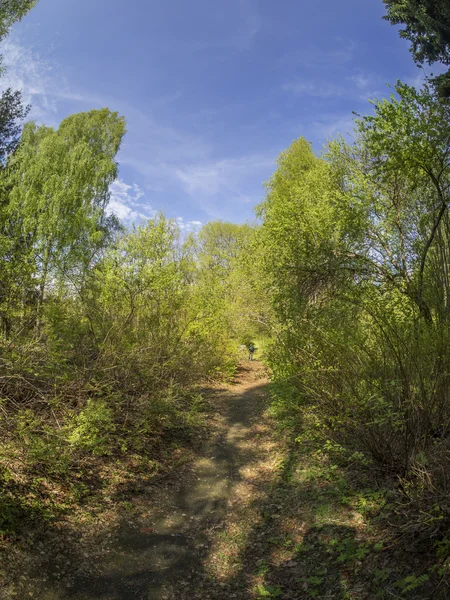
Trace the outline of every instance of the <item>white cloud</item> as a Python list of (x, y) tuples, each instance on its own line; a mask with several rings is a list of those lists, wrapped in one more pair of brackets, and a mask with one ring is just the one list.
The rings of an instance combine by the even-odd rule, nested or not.
[(11, 35), (0, 45), (0, 51), (3, 56), (3, 65), (7, 68), (0, 79), (0, 93), (9, 87), (22, 91), (25, 103), (31, 103), (32, 107), (30, 118), (37, 120), (45, 120), (53, 123), (57, 113), (56, 97), (59, 90), (65, 87), (65, 83), (56, 71), (56, 65), (49, 60), (44, 58), (34, 49), (22, 45), (16, 36)]
[(314, 121), (308, 124), (308, 132), (316, 137), (324, 144), (329, 140), (339, 135), (341, 135), (348, 140), (351, 141), (354, 133), (354, 122), (352, 117), (343, 115), (335, 114), (337, 115), (326, 115), (321, 121)]
[(139, 200), (145, 195), (137, 183), (130, 185), (120, 179), (116, 179), (110, 187), (110, 201), (108, 207), (108, 212), (113, 213), (122, 221), (126, 223), (152, 218), (155, 213), (151, 208), (143, 207)]
[(355, 85), (358, 89), (364, 90), (368, 89), (367, 88), (370, 84), (370, 80), (368, 76), (360, 73), (355, 75), (354, 75), (349, 78)]
[(193, 164), (180, 167), (176, 169), (175, 174), (187, 192), (194, 197), (197, 194), (212, 196), (226, 192), (232, 192), (239, 195), (239, 188), (244, 178), (253, 173), (265, 170), (275, 164), (275, 156), (254, 155), (245, 157), (225, 159), (210, 162)]
[[(43, 58), (35, 48), (24, 45), (17, 36), (12, 35), (3, 46), (4, 62), (9, 68), (6, 76), (0, 79), (0, 91), (9, 86), (23, 90), (24, 98), (32, 103), (33, 108), (30, 116), (39, 122), (57, 126), (62, 103), (69, 103), (73, 111), (109, 106), (125, 116), (127, 121), (127, 134), (118, 157), (119, 164), (130, 168), (142, 186), (138, 189), (122, 180), (115, 181), (111, 189), (110, 210), (125, 222), (152, 217), (154, 213), (153, 206), (146, 208), (142, 190), (154, 192), (158, 209), (168, 209), (164, 202), (172, 197), (178, 202), (183, 195), (189, 195), (200, 218), (223, 218), (232, 205), (249, 205), (260, 201), (262, 194), (255, 194), (255, 181), (262, 183), (275, 161), (276, 153), (265, 156), (249, 155), (238, 158), (210, 158), (217, 153), (216, 143), (207, 131), (200, 136), (195, 121), (188, 127), (181, 129), (156, 117), (153, 113), (161, 99), (155, 98), (151, 105), (143, 111), (126, 100), (104, 96), (93, 91), (78, 90), (71, 88), (52, 60)], [(251, 40), (258, 33), (259, 19), (253, 0), (247, 0), (238, 6), (242, 8), (243, 22), (235, 41), (239, 45), (244, 39)], [(180, 94), (175, 90), (171, 101), (175, 101)]]
[(365, 101), (370, 98), (382, 96), (383, 94), (380, 78), (372, 73), (366, 73), (359, 71), (354, 74), (343, 78), (336, 83), (328, 81), (328, 79), (304, 80), (297, 78), (292, 81), (285, 83), (282, 87), (283, 91), (299, 97), (307, 96), (321, 98), (335, 98), (344, 97), (360, 101)]
[[(224, 218), (223, 209), (225, 205), (229, 206), (233, 203), (252, 205), (260, 201), (262, 195), (262, 183), (275, 166), (276, 152), (260, 155), (250, 155), (237, 158), (209, 159), (209, 152), (199, 152), (193, 156), (179, 148), (174, 148), (173, 157), (164, 152), (164, 143), (162, 143), (162, 149), (159, 157), (157, 150), (143, 149), (139, 157), (139, 147), (133, 146), (133, 153), (127, 149), (121, 154), (120, 162), (134, 169), (148, 180), (147, 188), (154, 192), (187, 193), (197, 207), (211, 219)], [(261, 194), (254, 193), (255, 180), (260, 187)], [(166, 160), (160, 161), (162, 155)]]
[(184, 233), (189, 233), (196, 232), (203, 226), (202, 222), (194, 220), (186, 220), (182, 217), (177, 217), (176, 220), (179, 229)]
[[(113, 213), (126, 225), (133, 223), (138, 223), (155, 217), (157, 211), (144, 206), (138, 201), (145, 196), (140, 186), (135, 183), (131, 185), (126, 183), (121, 179), (117, 179), (110, 187), (110, 191), (111, 195), (108, 207), (108, 212)], [(189, 233), (198, 231), (203, 225), (202, 221), (192, 220), (187, 220), (180, 216), (175, 219), (180, 230), (184, 233)]]

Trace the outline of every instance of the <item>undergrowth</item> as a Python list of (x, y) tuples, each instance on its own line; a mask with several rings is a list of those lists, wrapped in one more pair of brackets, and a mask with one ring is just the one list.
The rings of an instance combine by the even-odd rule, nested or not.
[[(450, 599), (450, 538), (445, 505), (430, 502), (418, 478), (400, 478), (389, 469), (382, 469), (370, 455), (335, 439), (333, 431), (311, 404), (301, 399), (294, 386), (288, 380), (272, 386), (271, 412), (280, 429), (291, 437), (290, 465), (288, 470), (284, 470), (278, 492), (286, 521), (290, 523), (291, 533), (270, 538), (272, 552), (282, 544), (285, 560), (291, 565), (291, 569), (270, 569), (265, 580), (268, 584), (258, 588), (257, 598), (276, 597), (278, 586), (288, 598), (292, 590), (303, 589), (306, 598), (325, 597), (348, 599), (381, 598)], [(295, 581), (290, 577), (297, 570)]]

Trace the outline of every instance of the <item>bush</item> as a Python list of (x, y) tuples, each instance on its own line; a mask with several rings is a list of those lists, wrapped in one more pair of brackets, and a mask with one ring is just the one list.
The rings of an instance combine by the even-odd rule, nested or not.
[(76, 449), (81, 449), (89, 452), (96, 456), (109, 454), (112, 448), (111, 439), (116, 430), (113, 418), (113, 411), (107, 406), (105, 401), (99, 400), (88, 399), (85, 408), (73, 417), (72, 422), (68, 427), (67, 435), (67, 439), (70, 445)]

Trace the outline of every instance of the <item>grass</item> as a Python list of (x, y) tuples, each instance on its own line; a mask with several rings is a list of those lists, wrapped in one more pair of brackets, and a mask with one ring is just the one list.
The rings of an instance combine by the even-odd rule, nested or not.
[(437, 571), (436, 564), (430, 564), (429, 557), (421, 556), (398, 536), (395, 528), (390, 527), (388, 519), (394, 515), (388, 501), (390, 491), (386, 488), (372, 488), (367, 485), (367, 473), (359, 472), (334, 463), (329, 453), (315, 443), (302, 442), (290, 448), (289, 469), (283, 469), (267, 501), (278, 505), (279, 519), (265, 518), (259, 534), (266, 540), (262, 556), (257, 557), (244, 548), (241, 553), (242, 571), (250, 570), (258, 583), (253, 589), (253, 598), (332, 598), (338, 600), (359, 600), (377, 598), (443, 599), (449, 597), (448, 588)]
[(228, 516), (234, 527), (228, 526), (220, 536), (221, 553), (217, 558), (216, 570), (222, 582), (241, 585), (236, 597), (244, 599), (279, 598), (289, 599), (318, 598), (341, 600), (404, 599), (417, 600), (445, 600), (450, 597), (446, 574), (450, 546), (450, 542), (441, 543), (441, 558), (431, 541), (425, 554), (414, 540), (414, 532), (403, 531), (397, 517), (399, 501), (394, 479), (374, 477), (373, 468), (361, 457), (352, 455), (351, 459), (335, 444), (321, 441), (314, 433), (314, 428), (305, 424), (305, 433), (296, 435), (296, 441), (288, 443), (281, 434), (275, 435), (278, 454), (283, 454), (269, 480), (264, 481), (264, 493), (249, 499), (240, 511)]
[[(415, 538), (414, 531), (405, 530), (397, 514), (400, 506), (394, 479), (374, 477), (373, 467), (361, 456), (348, 454), (341, 447), (314, 434), (316, 429), (304, 416), (303, 431), (290, 436), (287, 429), (276, 431), (273, 418), (265, 409), (246, 431), (239, 456), (243, 463), (234, 465), (238, 473), (223, 524), (209, 533), (209, 552), (202, 566), (208, 578), (203, 585), (212, 586), (214, 599), (220, 600), (230, 597), (245, 600), (269, 598), (294, 599), (322, 598), (330, 600), (370, 600), (374, 599), (445, 600), (450, 597), (447, 578), (450, 561), (450, 538), (427, 544), (425, 553)], [(68, 513), (73, 502), (81, 504), (75, 518), (83, 517), (86, 529), (104, 521), (108, 530), (112, 529), (115, 512), (128, 522), (136, 508), (130, 500), (139, 478), (164, 476), (169, 464), (174, 469), (190, 457), (180, 440), (173, 439), (170, 451), (158, 461), (139, 456), (130, 457), (127, 464), (107, 458), (103, 470), (92, 470), (90, 482), (88, 466), (76, 485), (72, 486), (72, 500), (68, 504)], [(39, 508), (40, 498), (29, 499), (31, 506), (35, 499)], [(206, 594), (208, 590), (202, 587), (197, 593)]]

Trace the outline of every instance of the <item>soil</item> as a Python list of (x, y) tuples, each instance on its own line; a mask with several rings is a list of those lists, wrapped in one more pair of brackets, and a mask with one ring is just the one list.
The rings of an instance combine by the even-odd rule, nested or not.
[(70, 510), (65, 518), (31, 530), (3, 551), (6, 561), (0, 562), (0, 600), (229, 600), (259, 600), (263, 599), (300, 600), (323, 598), (329, 600), (362, 600), (403, 598), (407, 592), (409, 600), (450, 600), (448, 580), (431, 568), (415, 537), (400, 536), (383, 513), (387, 488), (372, 487), (371, 471), (346, 470), (306, 434), (285, 439), (269, 412), (269, 384), (263, 365), (256, 361), (243, 362), (233, 384), (213, 385), (202, 390), (207, 406), (209, 434), (197, 447), (171, 449), (172, 455), (180, 454), (178, 463), (158, 478), (151, 472), (138, 473), (139, 466), (118, 461), (117, 470), (104, 474), (102, 493)]
[(225, 386), (213, 386), (206, 390), (211, 407), (211, 435), (193, 461), (178, 470), (177, 475), (158, 485), (152, 484), (127, 499), (128, 513), (106, 536), (105, 546), (98, 554), (88, 547), (80, 558), (78, 551), (61, 566), (51, 560), (46, 565), (44, 556), (31, 590), (23, 593), (38, 600), (139, 600), (242, 597), (242, 582), (234, 579), (241, 566), (241, 544), (259, 520), (258, 499), (263, 498), (282, 461), (282, 450), (272, 435), (273, 425), (266, 412), (268, 397), (268, 381), (262, 365), (256, 361), (247, 361), (241, 367), (233, 383)]

